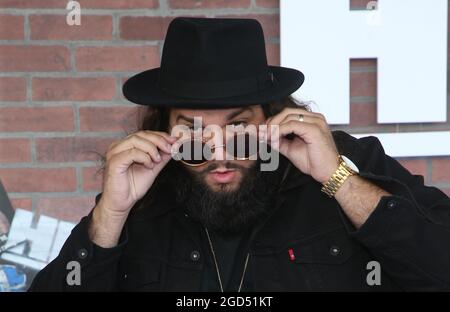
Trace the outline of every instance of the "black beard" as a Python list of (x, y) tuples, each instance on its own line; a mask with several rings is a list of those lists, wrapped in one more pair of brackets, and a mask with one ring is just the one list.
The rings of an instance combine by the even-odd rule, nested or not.
[[(285, 165), (280, 156), (280, 166), (274, 171), (261, 171), (259, 158), (249, 169), (229, 162), (225, 164), (225, 168), (239, 168), (242, 174), (242, 178), (238, 187), (233, 191), (226, 191), (214, 192), (205, 182), (201, 175), (191, 173), (178, 162), (175, 165), (174, 175), (170, 177), (172, 188), (175, 192), (175, 200), (185, 211), (190, 217), (199, 222), (204, 226), (224, 236), (235, 235), (250, 227), (255, 225), (269, 215), (274, 207), (274, 203), (284, 171)], [(205, 165), (203, 172), (208, 172), (217, 168), (217, 164)]]

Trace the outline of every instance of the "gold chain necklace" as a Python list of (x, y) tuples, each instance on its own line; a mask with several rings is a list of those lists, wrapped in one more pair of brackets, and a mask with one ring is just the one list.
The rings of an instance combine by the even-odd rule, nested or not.
[[(205, 226), (205, 229), (213, 257), (218, 278), (220, 288), (221, 292), (224, 292), (223, 286), (219, 269), (214, 249), (212, 243), (209, 233), (208, 229)], [(247, 253), (246, 260), (245, 259), (244, 269), (241, 278), (240, 284), (238, 290), (238, 292), (241, 292), (241, 290), (243, 282), (247, 268), (249, 257), (249, 253)]]

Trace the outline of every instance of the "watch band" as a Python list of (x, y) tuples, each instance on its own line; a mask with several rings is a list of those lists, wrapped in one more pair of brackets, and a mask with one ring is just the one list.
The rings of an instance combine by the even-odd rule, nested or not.
[(338, 158), (339, 160), (339, 166), (330, 178), (323, 186), (321, 189), (321, 191), (328, 195), (330, 198), (334, 197), (334, 196), (337, 191), (342, 185), (347, 178), (352, 175), (356, 174), (356, 172), (347, 166), (345, 162), (342, 158), (340, 154)]

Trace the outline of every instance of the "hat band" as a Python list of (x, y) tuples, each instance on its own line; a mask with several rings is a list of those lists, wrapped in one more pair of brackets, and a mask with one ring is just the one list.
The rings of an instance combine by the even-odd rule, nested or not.
[(159, 85), (162, 91), (180, 97), (195, 99), (212, 99), (230, 97), (254, 93), (265, 89), (273, 85), (274, 77), (272, 72), (269, 71), (261, 75), (240, 79), (215, 82), (194, 82), (177, 79), (161, 72), (159, 74)]

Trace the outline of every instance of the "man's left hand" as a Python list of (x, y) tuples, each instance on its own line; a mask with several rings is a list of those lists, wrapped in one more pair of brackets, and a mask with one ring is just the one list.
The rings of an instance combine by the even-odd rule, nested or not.
[[(338, 156), (339, 154), (331, 132), (324, 116), (319, 113), (310, 112), (300, 108), (286, 108), (278, 114), (268, 118), (266, 122), (269, 132), (267, 137), (269, 144), (276, 147), (286, 157), (302, 172), (311, 176), (317, 181), (323, 184), (328, 181), (331, 176), (339, 166)], [(272, 129), (271, 125), (279, 125), (279, 135)], [(285, 136), (293, 133), (294, 137), (293, 140), (288, 140)], [(303, 121), (300, 121), (300, 115), (303, 115)]]

